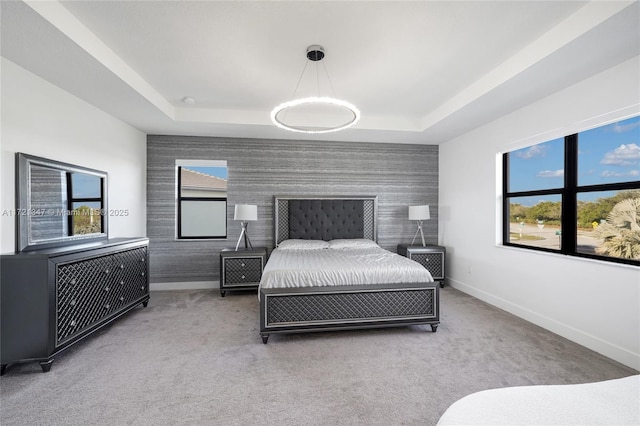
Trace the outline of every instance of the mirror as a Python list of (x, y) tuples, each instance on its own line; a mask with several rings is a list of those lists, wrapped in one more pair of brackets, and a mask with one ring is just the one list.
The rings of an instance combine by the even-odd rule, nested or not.
[(16, 157), (17, 188), (16, 186), (17, 248), (18, 252), (104, 239), (108, 238), (107, 191), (107, 173), (101, 171), (50, 160), (17, 152)]

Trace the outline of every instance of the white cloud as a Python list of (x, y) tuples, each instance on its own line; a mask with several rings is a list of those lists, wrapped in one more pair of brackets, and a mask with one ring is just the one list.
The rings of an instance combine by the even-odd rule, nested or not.
[(548, 178), (560, 178), (564, 176), (564, 170), (562, 169), (561, 169), (553, 171), (551, 170), (544, 170), (537, 173), (537, 177)]
[(611, 152), (606, 153), (600, 163), (607, 165), (612, 165), (625, 167), (634, 165), (639, 163), (640, 159), (640, 147), (634, 143), (623, 144)]
[(539, 145), (535, 145), (525, 150), (516, 152), (516, 155), (521, 158), (526, 159), (542, 157), (546, 156), (546, 150), (544, 146)]
[(640, 121), (636, 121), (625, 125), (622, 125), (618, 123), (613, 124), (612, 126), (612, 130), (617, 133), (624, 133), (633, 129), (639, 126), (640, 126)]
[(604, 178), (617, 178), (636, 177), (640, 177), (640, 170), (635, 169), (637, 170), (632, 170), (628, 172), (620, 173), (621, 172), (606, 171), (602, 172), (601, 176)]

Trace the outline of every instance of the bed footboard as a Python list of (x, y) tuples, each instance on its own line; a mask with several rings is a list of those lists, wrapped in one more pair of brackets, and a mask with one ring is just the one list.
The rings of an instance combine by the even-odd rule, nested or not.
[(348, 329), (400, 326), (419, 324), (429, 324), (434, 333), (439, 323), (439, 286), (435, 283), (409, 283), (407, 284), (363, 285), (306, 288), (260, 289), (260, 332), (263, 342), (267, 343), (270, 334)]

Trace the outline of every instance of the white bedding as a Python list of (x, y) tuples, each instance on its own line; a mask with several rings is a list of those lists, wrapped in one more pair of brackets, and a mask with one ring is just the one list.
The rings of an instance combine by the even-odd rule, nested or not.
[(503, 388), (481, 391), (467, 396), (452, 404), (444, 413), (436, 425), (440, 426), (481, 425), (605, 425), (609, 426), (640, 425), (640, 374), (624, 378), (592, 383), (570, 385), (524, 386)]
[(369, 245), (368, 247), (350, 248), (298, 249), (286, 249), (276, 248), (271, 254), (263, 272), (260, 284), (261, 288), (281, 288), (369, 284), (433, 282), (431, 274), (417, 262), (386, 250), (376, 245)]

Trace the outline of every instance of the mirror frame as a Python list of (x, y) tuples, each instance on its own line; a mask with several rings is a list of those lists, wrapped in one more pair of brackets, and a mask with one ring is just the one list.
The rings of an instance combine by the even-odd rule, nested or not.
[[(58, 247), (82, 243), (104, 240), (108, 239), (108, 191), (108, 176), (107, 172), (66, 163), (21, 153), (16, 153), (16, 251), (20, 252), (48, 248)], [(31, 203), (31, 186), (30, 182), (32, 166), (40, 166), (57, 170), (67, 173), (82, 173), (96, 176), (101, 178), (101, 191), (103, 204), (102, 223), (102, 232), (98, 233), (77, 235), (71, 235), (34, 241), (32, 241), (30, 221)]]

